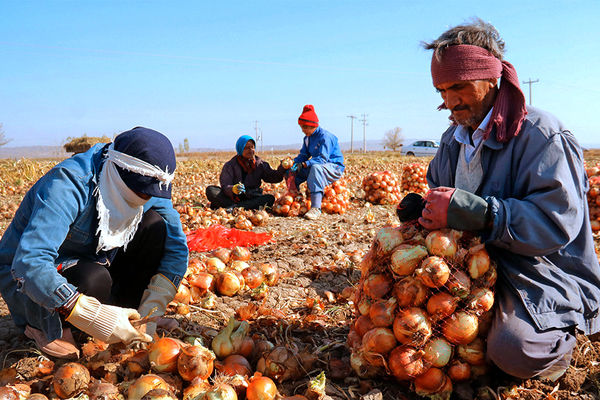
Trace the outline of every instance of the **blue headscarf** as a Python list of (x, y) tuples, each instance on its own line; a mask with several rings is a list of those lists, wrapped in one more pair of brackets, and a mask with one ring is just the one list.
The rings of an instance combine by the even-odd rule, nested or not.
[(248, 135), (243, 135), (237, 140), (236, 144), (236, 148), (237, 154), (241, 156), (246, 145), (248, 141), (252, 141), (256, 146), (256, 144), (255, 140), (250, 136)]

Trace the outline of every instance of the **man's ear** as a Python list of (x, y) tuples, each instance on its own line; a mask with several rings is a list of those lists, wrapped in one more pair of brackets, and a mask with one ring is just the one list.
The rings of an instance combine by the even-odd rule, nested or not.
[(491, 78), (487, 80), (489, 81), (487, 82), (490, 82), (490, 86), (491, 88), (496, 87), (498, 82), (498, 78)]

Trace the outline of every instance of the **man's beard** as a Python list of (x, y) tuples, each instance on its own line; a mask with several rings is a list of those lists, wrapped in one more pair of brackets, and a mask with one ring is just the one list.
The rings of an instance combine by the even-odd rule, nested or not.
[[(458, 118), (454, 112), (451, 113), (452, 119), (454, 121), (458, 124), (464, 126), (470, 127), (474, 126), (478, 126), (483, 120), (487, 114), (487, 111), (481, 110), (477, 113), (471, 113), (469, 117), (463, 118)], [(469, 107), (467, 110), (471, 110)]]

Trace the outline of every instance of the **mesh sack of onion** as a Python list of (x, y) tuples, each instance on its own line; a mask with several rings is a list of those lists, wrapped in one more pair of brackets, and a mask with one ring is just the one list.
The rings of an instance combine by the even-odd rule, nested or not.
[(592, 231), (596, 233), (600, 231), (600, 174), (595, 176), (590, 176), (589, 180), (589, 184), (590, 188), (588, 192), (588, 202), (590, 214), (591, 225)]
[(429, 189), (426, 178), (427, 168), (426, 164), (412, 163), (404, 166), (402, 170), (401, 181), (401, 186), (403, 191), (408, 192), (422, 193), (426, 193)]
[(381, 172), (382, 171), (375, 172), (365, 177), (362, 183), (362, 187), (365, 192), (365, 200), (373, 204), (397, 204), (400, 200), (401, 197), (399, 181), (396, 175), (388, 170)]
[(377, 233), (369, 251), (361, 261), (361, 279), (355, 295), (356, 315), (348, 336), (348, 343), (352, 350), (351, 365), (360, 377), (369, 378), (386, 375), (408, 383), (417, 394), (442, 399), (449, 398), (452, 392), (453, 382), (467, 381), (486, 372), (485, 355), (485, 340), (491, 319), (496, 277), (496, 268), (480, 239), (471, 233), (447, 229), (428, 232), (415, 222), (408, 222), (399, 226), (383, 228)]
[[(282, 216), (303, 216), (311, 207), (310, 196), (307, 194), (306, 196), (299, 192), (295, 192), (288, 188), (284, 194), (277, 197), (273, 207), (273, 213)], [(350, 195), (345, 183), (343, 180), (338, 180), (325, 188), (321, 208), (323, 212), (331, 214), (342, 214), (348, 209)]]

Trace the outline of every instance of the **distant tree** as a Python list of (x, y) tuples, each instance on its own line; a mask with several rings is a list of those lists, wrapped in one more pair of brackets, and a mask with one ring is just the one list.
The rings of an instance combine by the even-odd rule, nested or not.
[(6, 139), (5, 133), (3, 130), (2, 125), (0, 122), (0, 147), (5, 145), (11, 140), (7, 138)]
[(180, 142), (178, 146), (179, 152), (179, 154), (183, 154), (184, 152), (184, 145), (181, 143)]
[(401, 132), (403, 130), (399, 127), (395, 127), (385, 133), (384, 139), (383, 143), (385, 148), (392, 149), (390, 150), (395, 151), (401, 147), (404, 137)]
[(184, 138), (184, 145), (183, 143), (184, 150), (186, 153), (189, 152), (190, 149), (189, 144), (189, 140), (186, 138)]

